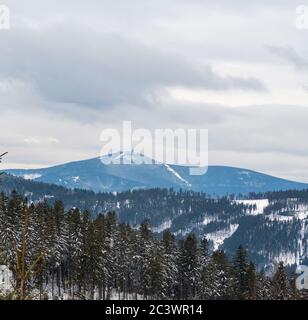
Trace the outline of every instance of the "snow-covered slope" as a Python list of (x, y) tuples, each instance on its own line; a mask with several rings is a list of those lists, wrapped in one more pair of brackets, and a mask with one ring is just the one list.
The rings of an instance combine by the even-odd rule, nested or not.
[(224, 243), (225, 240), (231, 237), (235, 233), (239, 226), (238, 224), (230, 224), (227, 228), (213, 232), (214, 233), (205, 234), (205, 237), (209, 240), (213, 242), (213, 248), (214, 250), (218, 250)]
[(253, 215), (263, 214), (264, 213), (264, 209), (269, 205), (269, 200), (267, 199), (254, 199), (252, 200), (235, 200), (236, 203), (245, 205), (252, 206), (253, 207), (251, 211), (249, 213)]

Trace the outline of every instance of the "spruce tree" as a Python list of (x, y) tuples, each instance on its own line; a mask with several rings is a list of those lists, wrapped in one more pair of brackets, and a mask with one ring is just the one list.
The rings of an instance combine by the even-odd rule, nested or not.
[(264, 269), (262, 269), (260, 273), (257, 274), (256, 291), (256, 299), (259, 300), (271, 300), (273, 299), (272, 292), (272, 282), (270, 278), (265, 275)]
[[(209, 252), (208, 242), (204, 238), (199, 244), (195, 235), (191, 234), (185, 239), (177, 240), (168, 229), (164, 232), (161, 241), (153, 235), (148, 220), (141, 224), (138, 230), (132, 228), (128, 225), (119, 223), (114, 212), (94, 216), (88, 211), (81, 212), (76, 208), (66, 212), (62, 203), (57, 201), (51, 205), (46, 200), (29, 205), (27, 199), (23, 199), (14, 191), (9, 198), (0, 193), (0, 260), (12, 270), (18, 299), (38, 299), (50, 298), (91, 299), (127, 299), (131, 298), (156, 299), (255, 299), (263, 300), (274, 299), (284, 300), (301, 298), (291, 284), (281, 263), (272, 279), (265, 276), (264, 272), (258, 273), (253, 263), (249, 263), (246, 252), (241, 246), (237, 251), (232, 264), (224, 251)], [(169, 192), (166, 198), (174, 196)]]
[(169, 299), (175, 299), (177, 293), (179, 282), (178, 284), (179, 272), (178, 260), (179, 258), (179, 252), (175, 238), (171, 233), (169, 229), (163, 232), (162, 246), (164, 258), (165, 274), (164, 284), (166, 297)]
[(248, 289), (246, 299), (249, 300), (256, 300), (256, 295), (257, 279), (257, 275), (254, 264), (251, 261), (250, 263), (247, 270), (247, 279)]
[(200, 265), (198, 245), (197, 239), (195, 235), (189, 235), (182, 243), (181, 247), (180, 266), (179, 272), (180, 280), (180, 295), (181, 299), (193, 299), (197, 298), (198, 287), (200, 275)]
[(165, 282), (167, 277), (165, 264), (163, 247), (160, 242), (156, 241), (154, 243), (152, 254), (151, 264), (149, 272), (150, 272), (151, 281), (150, 288), (150, 297), (153, 299), (166, 299), (166, 282)]
[(220, 250), (213, 252), (210, 263), (212, 264), (213, 273), (209, 272), (208, 281), (212, 287), (212, 295), (209, 299), (217, 299), (221, 300), (234, 299), (234, 277), (230, 263), (226, 254)]
[(152, 292), (150, 292), (152, 279), (151, 278), (151, 270), (152, 266), (151, 265), (153, 261), (153, 251), (154, 243), (153, 234), (150, 229), (149, 223), (150, 222), (146, 221), (141, 224), (138, 235), (138, 251), (137, 258), (138, 256), (137, 265), (138, 269), (137, 270), (137, 281), (139, 289), (140, 294), (142, 295), (144, 299), (148, 299)]
[(240, 300), (244, 300), (248, 298), (249, 296), (249, 280), (248, 276), (249, 264), (246, 251), (245, 250), (241, 245), (236, 252), (236, 254), (234, 260), (233, 268), (234, 272), (234, 278), (235, 292), (236, 298)]
[(276, 300), (286, 300), (290, 299), (292, 295), (291, 293), (290, 284), (289, 282), (282, 262), (279, 262), (277, 270), (273, 278), (273, 284), (272, 289), (273, 299)]

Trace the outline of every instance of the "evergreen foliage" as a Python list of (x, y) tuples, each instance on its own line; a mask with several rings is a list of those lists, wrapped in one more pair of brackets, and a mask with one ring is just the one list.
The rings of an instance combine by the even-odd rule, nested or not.
[[(26, 298), (42, 298), (101, 299), (184, 299), (251, 299), (292, 299), (296, 296), (282, 264), (279, 265), (274, 277), (270, 279), (255, 270), (255, 266), (248, 259), (247, 254), (243, 247), (238, 248), (232, 261), (223, 251), (210, 252), (208, 243), (206, 239), (199, 241), (193, 233), (181, 240), (177, 240), (168, 229), (164, 232), (162, 238), (157, 238), (152, 231), (149, 222), (145, 220), (137, 229), (118, 221), (115, 213), (101, 214), (94, 217), (85, 209), (82, 213), (77, 207), (66, 212), (62, 203), (58, 201), (51, 206), (44, 202), (30, 205), (15, 192), (9, 198), (0, 193), (0, 250), (7, 266), (13, 271), (14, 283), (19, 286), (20, 279), (16, 264), (19, 258), (18, 252), (22, 252), (25, 245), (25, 270), (32, 269), (28, 277), (24, 277)], [(25, 221), (27, 221), (27, 235), (25, 239)], [(28, 220), (25, 220), (25, 211), (28, 215)]]

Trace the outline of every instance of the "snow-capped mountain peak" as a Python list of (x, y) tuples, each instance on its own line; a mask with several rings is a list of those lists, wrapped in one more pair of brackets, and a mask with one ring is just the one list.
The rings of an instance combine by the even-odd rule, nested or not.
[(221, 166), (210, 166), (206, 174), (198, 176), (190, 176), (189, 167), (177, 165), (159, 163), (144, 155), (133, 151), (122, 151), (112, 154), (108, 154), (92, 159), (74, 162), (42, 169), (28, 170), (6, 170), (7, 173), (36, 181), (60, 185), (69, 188), (77, 188), (91, 190), (98, 192), (118, 192), (129, 190), (155, 188), (172, 188), (177, 190), (184, 189), (218, 195), (235, 194), (247, 194), (251, 192), (261, 192), (294, 189), (307, 189), (308, 185), (273, 177), (268, 175), (249, 170), (237, 168)]
[(158, 162), (148, 157), (141, 153), (137, 153), (134, 150), (130, 151), (120, 151), (116, 153), (110, 153), (106, 155), (103, 155), (99, 158), (103, 164), (109, 165), (110, 164), (128, 164), (126, 165), (132, 164), (136, 165), (147, 164), (154, 164), (154, 163), (158, 164)]

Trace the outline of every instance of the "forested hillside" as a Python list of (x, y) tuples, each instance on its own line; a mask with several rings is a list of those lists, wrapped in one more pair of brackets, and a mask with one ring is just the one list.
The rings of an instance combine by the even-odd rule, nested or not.
[(45, 202), (29, 205), (16, 192), (10, 197), (0, 196), (0, 241), (1, 263), (7, 265), (12, 272), (12, 289), (2, 293), (6, 298), (39, 299), (150, 299), (300, 299), (299, 293), (294, 289), (294, 283), (287, 276), (281, 263), (271, 279), (256, 271), (254, 265), (249, 260), (245, 250), (241, 247), (236, 250), (231, 260), (221, 250), (210, 253), (206, 239), (197, 239), (193, 233), (178, 241), (167, 229), (163, 234), (162, 239), (157, 239), (146, 221), (135, 230), (128, 225), (119, 223), (114, 212), (92, 218), (89, 211), (82, 212), (76, 208), (65, 212), (63, 204), (57, 201), (52, 207)]
[(88, 210), (93, 218), (111, 211), (115, 212), (120, 223), (127, 223), (137, 229), (143, 221), (148, 220), (151, 226), (152, 232), (161, 238), (165, 229), (170, 229), (177, 239), (184, 239), (189, 233), (194, 233), (198, 239), (206, 237), (209, 243), (209, 251), (221, 249), (231, 256), (240, 245), (244, 246), (259, 271), (265, 268), (268, 272), (272, 272), (280, 261), (291, 267), (305, 262), (308, 256), (308, 210), (307, 199), (308, 191), (293, 191), (252, 194), (248, 197), (233, 196), (218, 198), (214, 198), (202, 193), (187, 191), (179, 191), (163, 189), (137, 190), (118, 193), (101, 193), (97, 194), (91, 191), (66, 189), (62, 187), (32, 181), (3, 174), (0, 178), (0, 188), (8, 197), (14, 189), (22, 196), (27, 197), (30, 202), (36, 204), (42, 202), (54, 205), (56, 201), (61, 200), (66, 212), (73, 208), (77, 208), (81, 211)]

